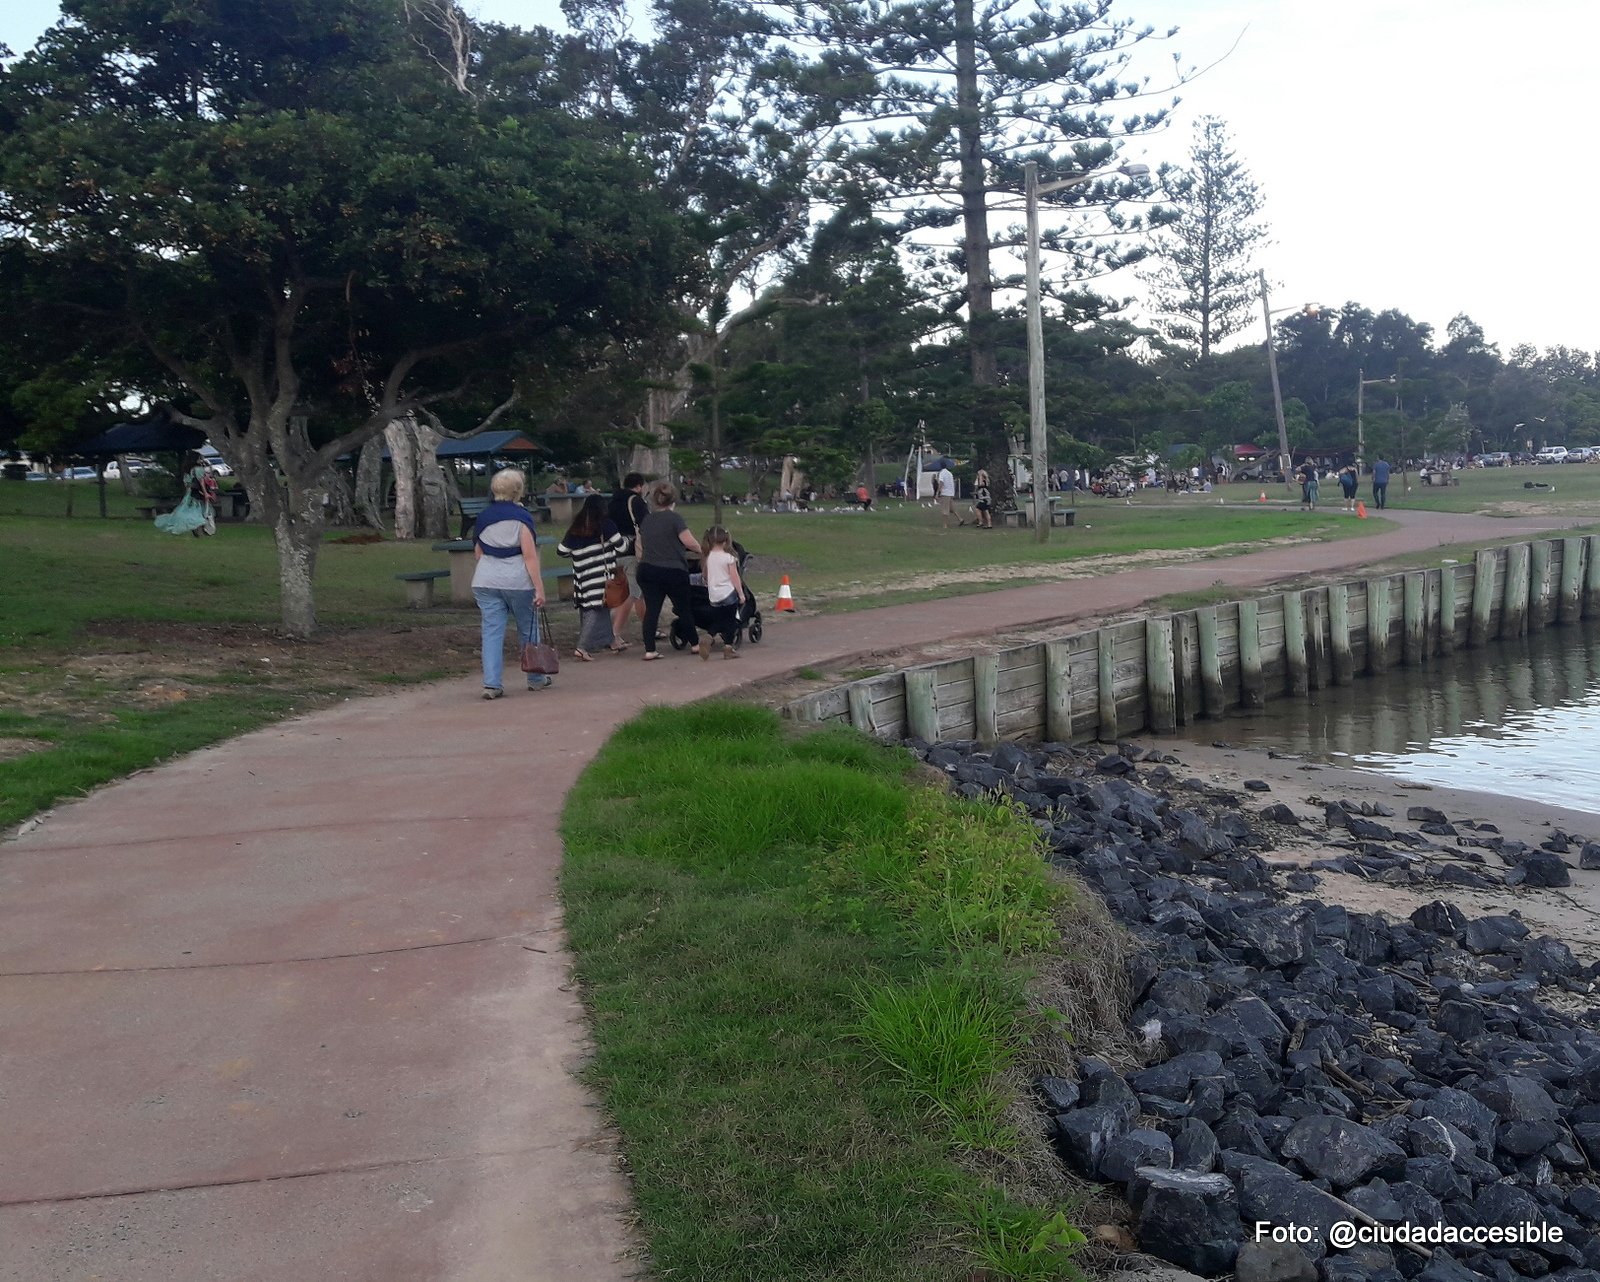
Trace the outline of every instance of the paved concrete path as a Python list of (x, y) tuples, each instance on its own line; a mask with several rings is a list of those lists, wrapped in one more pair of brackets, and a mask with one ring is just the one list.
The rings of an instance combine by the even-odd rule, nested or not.
[(483, 704), (475, 675), (286, 722), (122, 782), (66, 807), (0, 852), (0, 1278), (10, 1282), (323, 1282), (610, 1282), (632, 1274), (629, 1197), (604, 1120), (571, 1075), (586, 1049), (556, 902), (561, 798), (615, 726), (649, 703), (677, 702), (839, 655), (1128, 609), (1152, 597), (1226, 581), (1244, 587), (1464, 540), (1527, 537), (1562, 524), (1391, 511), (1402, 527), (1382, 535), (839, 616), (772, 620), (765, 640), (736, 664), (675, 655), (645, 666), (638, 650), (565, 669), (552, 690)]

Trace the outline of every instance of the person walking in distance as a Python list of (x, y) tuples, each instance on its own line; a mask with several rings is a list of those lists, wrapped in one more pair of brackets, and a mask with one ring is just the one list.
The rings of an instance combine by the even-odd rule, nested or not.
[[(938, 504), (942, 515), (942, 529), (948, 530), (951, 517), (955, 517), (956, 484), (953, 474), (947, 464), (941, 466), (935, 481)], [(958, 524), (964, 526), (964, 520), (958, 520)]]
[(1387, 490), (1390, 478), (1391, 466), (1381, 455), (1373, 464), (1372, 473), (1372, 486), (1375, 509), (1382, 510), (1386, 508), (1386, 500)]
[(1344, 503), (1344, 510), (1348, 512), (1354, 512), (1357, 499), (1358, 482), (1359, 478), (1356, 466), (1352, 463), (1344, 466), (1338, 473), (1338, 478)]
[(987, 470), (980, 469), (976, 474), (974, 481), (974, 507), (978, 529), (992, 529), (992, 509), (991, 492)]
[(624, 477), (620, 489), (611, 496), (608, 517), (622, 535), (626, 543), (625, 549), (617, 556), (617, 563), (629, 579), (630, 599), (612, 611), (613, 644), (609, 647), (616, 652), (626, 649), (628, 644), (623, 638), (623, 631), (630, 614), (642, 620), (646, 608), (638, 578), (638, 558), (636, 545), (639, 528), (648, 512), (648, 506), (643, 496), (645, 477), (637, 472), (631, 472)]

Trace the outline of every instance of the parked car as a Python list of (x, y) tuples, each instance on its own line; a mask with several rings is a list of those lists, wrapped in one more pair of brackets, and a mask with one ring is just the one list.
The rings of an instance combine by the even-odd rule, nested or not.
[(1596, 461), (1600, 454), (1600, 450), (1595, 447), (1575, 447), (1568, 450), (1564, 463), (1584, 463)]
[(1539, 450), (1533, 461), (1537, 464), (1545, 465), (1562, 463), (1567, 460), (1568, 450), (1563, 446), (1547, 446)]
[(26, 473), (25, 480), (31, 482), (37, 481), (41, 482), (49, 479), (45, 473), (41, 471), (31, 470)]
[(1513, 460), (1509, 452), (1492, 452), (1478, 456), (1478, 462), (1484, 467), (1502, 467), (1509, 466)]
[(216, 452), (208, 447), (200, 451), (201, 461), (213, 472), (218, 476), (223, 477), (233, 476), (233, 468)]
[(57, 475), (60, 480), (93, 480), (97, 477), (94, 467), (78, 466), (65, 469)]

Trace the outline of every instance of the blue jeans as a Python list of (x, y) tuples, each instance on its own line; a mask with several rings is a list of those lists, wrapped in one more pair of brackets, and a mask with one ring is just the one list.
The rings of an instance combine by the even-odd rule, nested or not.
[[(488, 689), (502, 689), (505, 638), (508, 619), (515, 618), (518, 641), (539, 641), (537, 619), (533, 608), (534, 594), (533, 589), (517, 590), (474, 588), (473, 592), (481, 617), (483, 686)], [(550, 683), (551, 678), (547, 675), (528, 673), (528, 688), (537, 690)]]

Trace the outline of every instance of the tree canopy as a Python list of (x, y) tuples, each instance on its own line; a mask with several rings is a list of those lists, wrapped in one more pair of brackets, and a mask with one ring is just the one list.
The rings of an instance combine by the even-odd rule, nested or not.
[(62, 22), (0, 76), (0, 279), (27, 300), (42, 339), (32, 352), (41, 375), (76, 366), (105, 370), (180, 408), (244, 476), (279, 541), (286, 629), (303, 635), (315, 622), (309, 590), (328, 470), (336, 459), (400, 416), (452, 403), (489, 408), (580, 367), (595, 344), (659, 325), (678, 282), (677, 227), (617, 138), (593, 122), (522, 99), (464, 93), (408, 25), (415, 15), (402, 0), (210, 0), (177, 11), (155, 0), (67, 0)]

